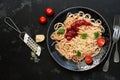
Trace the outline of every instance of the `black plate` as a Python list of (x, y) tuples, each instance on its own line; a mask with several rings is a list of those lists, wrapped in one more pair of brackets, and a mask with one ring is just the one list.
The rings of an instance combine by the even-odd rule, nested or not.
[[(104, 18), (97, 12), (96, 11), (89, 8), (83, 7), (72, 7), (67, 9), (66, 9), (59, 13), (52, 21), (49, 27), (47, 35), (47, 44), (50, 54), (55, 61), (60, 65), (65, 68), (69, 70), (76, 71), (85, 71), (91, 69), (95, 67), (103, 61), (108, 53), (109, 50), (111, 45), (111, 32), (108, 24)], [(72, 61), (68, 60), (61, 56), (55, 48), (55, 46), (51, 46), (51, 45), (54, 41), (50, 38), (50, 36), (54, 31), (54, 24), (56, 24), (58, 22), (64, 22), (65, 19), (68, 12), (75, 13), (80, 12), (78, 11), (83, 11), (85, 13), (89, 13), (92, 17), (92, 18), (96, 19), (100, 19), (102, 22), (103, 27), (105, 28), (105, 33), (104, 31), (103, 36), (106, 40), (106, 44), (105, 45), (97, 56), (93, 57), (94, 62), (93, 63), (92, 65), (85, 65), (87, 64), (83, 61), (82, 63), (78, 64), (77, 64)]]

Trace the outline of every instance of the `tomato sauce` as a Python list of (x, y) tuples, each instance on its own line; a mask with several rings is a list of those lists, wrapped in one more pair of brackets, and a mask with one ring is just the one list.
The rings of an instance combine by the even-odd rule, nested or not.
[(79, 27), (83, 25), (87, 26), (91, 26), (92, 24), (91, 23), (84, 20), (84, 19), (82, 20), (78, 20), (71, 24), (70, 28), (67, 28), (65, 35), (65, 38), (69, 41), (73, 38), (79, 34), (77, 33), (79, 30), (78, 26)]

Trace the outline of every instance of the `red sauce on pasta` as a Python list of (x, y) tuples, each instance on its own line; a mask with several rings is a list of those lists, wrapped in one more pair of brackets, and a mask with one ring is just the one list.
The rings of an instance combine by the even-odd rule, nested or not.
[(67, 30), (65, 34), (65, 38), (69, 41), (73, 38), (79, 34), (77, 33), (79, 30), (78, 26), (79, 27), (83, 25), (87, 26), (91, 26), (92, 24), (91, 23), (84, 20), (79, 20), (75, 21), (74, 23), (72, 23), (70, 28), (67, 28)]

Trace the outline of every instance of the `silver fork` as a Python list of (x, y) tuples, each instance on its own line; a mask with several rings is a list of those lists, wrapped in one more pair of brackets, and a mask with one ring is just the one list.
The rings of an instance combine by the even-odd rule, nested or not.
[[(114, 57), (114, 62), (117, 63), (120, 61), (118, 49), (118, 45), (116, 41), (116, 47)], [(115, 17), (113, 27), (113, 29), (117, 27), (118, 25), (120, 28), (120, 16), (118, 15), (116, 16)], [(120, 36), (120, 32), (119, 30), (119, 34)]]
[[(103, 71), (106, 72), (108, 71), (109, 67), (109, 63), (112, 50), (115, 43), (119, 40), (120, 34), (120, 27), (119, 26), (115, 26), (114, 29), (113, 36), (112, 37), (113, 41), (110, 51), (108, 58), (105, 63), (103, 67)], [(116, 15), (114, 18), (114, 23), (116, 20)]]

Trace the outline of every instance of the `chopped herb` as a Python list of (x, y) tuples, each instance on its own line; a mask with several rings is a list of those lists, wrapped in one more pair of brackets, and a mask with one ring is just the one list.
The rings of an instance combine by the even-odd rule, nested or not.
[(79, 51), (75, 52), (77, 53), (76, 56), (81, 56), (81, 52)]
[(81, 35), (82, 39), (86, 39), (87, 35), (86, 33), (85, 33)]
[(66, 29), (59, 29), (57, 33), (58, 34), (64, 34), (65, 30)]
[(98, 32), (94, 32), (94, 35), (96, 39), (99, 35), (99, 33)]

